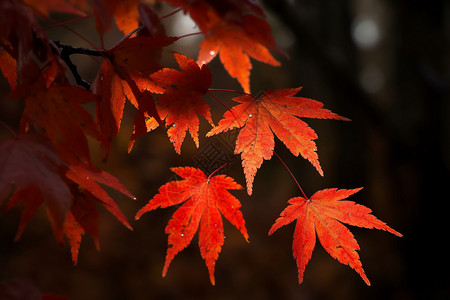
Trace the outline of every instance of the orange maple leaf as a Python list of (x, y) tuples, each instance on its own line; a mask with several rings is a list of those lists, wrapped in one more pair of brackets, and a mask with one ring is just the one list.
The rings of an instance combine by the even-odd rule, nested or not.
[(173, 6), (182, 8), (184, 12), (189, 13), (191, 17), (196, 23), (202, 32), (206, 34), (216, 23), (225, 18), (229, 18), (240, 22), (244, 15), (255, 14), (264, 18), (264, 13), (260, 6), (253, 0), (224, 0), (220, 1), (200, 0), (162, 0), (169, 3)]
[(121, 30), (126, 35), (138, 27), (138, 7), (141, 1), (139, 0), (129, 0), (125, 1), (121, 0), (92, 0), (92, 6), (96, 21), (96, 25), (98, 32), (102, 35), (111, 29), (112, 18), (114, 18), (116, 24), (119, 30)]
[(199, 147), (198, 133), (199, 127), (199, 119), (197, 115), (202, 115), (210, 124), (214, 126), (208, 104), (204, 101), (203, 97), (207, 92), (211, 84), (212, 77), (209, 68), (205, 65), (199, 67), (195, 61), (179, 53), (174, 53), (175, 58), (180, 68), (183, 72), (173, 69), (165, 68), (151, 75), (150, 78), (162, 88), (164, 89), (164, 94), (157, 99), (158, 106), (157, 107), (159, 115), (169, 128), (167, 132), (170, 139), (174, 146), (177, 153), (180, 153), (181, 145), (188, 130), (197, 147)]
[(265, 20), (264, 12), (255, 1), (247, 0), (233, 0), (213, 1), (197, 0), (193, 1), (179, 0), (164, 0), (170, 4), (180, 7), (191, 16), (205, 36), (205, 38), (200, 45), (200, 49), (197, 61), (199, 65), (206, 64), (212, 60), (215, 56), (219, 55), (221, 61), (228, 73), (234, 78), (236, 78), (246, 93), (250, 93), (250, 72), (252, 65), (250, 61), (250, 57), (270, 65), (279, 66), (280, 64), (270, 53), (268, 49), (274, 49), (281, 51), (276, 45), (272, 35), (270, 26)]
[(323, 108), (323, 104), (315, 100), (294, 96), (301, 88), (290, 89), (270, 90), (258, 98), (247, 95), (233, 98), (234, 101), (241, 103), (225, 113), (223, 119), (206, 136), (210, 136), (236, 128), (241, 128), (236, 142), (235, 153), (241, 154), (243, 167), (246, 177), (248, 195), (252, 193), (253, 180), (258, 168), (262, 165), (263, 160), (269, 160), (272, 156), (274, 148), (274, 133), (296, 157), (300, 155), (311, 162), (321, 175), (323, 175), (316, 151), (316, 145), (313, 140), (317, 138), (315, 131), (299, 118), (315, 118), (326, 119), (349, 120)]
[[(241, 24), (233, 22), (219, 22), (206, 33), (206, 37), (200, 45), (200, 49), (197, 61), (200, 64), (205, 64), (211, 61), (215, 56), (219, 55), (221, 61), (228, 73), (234, 78), (236, 78), (246, 93), (250, 93), (250, 70), (253, 68), (249, 57), (274, 66), (278, 66), (281, 64), (269, 53), (268, 47), (275, 48), (275, 44), (270, 33), (270, 27), (264, 19), (251, 15), (245, 15)], [(258, 36), (253, 33), (259, 32)]]
[(117, 178), (104, 171), (96, 169), (86, 163), (74, 162), (69, 165), (65, 175), (71, 182), (73, 198), (73, 202), (64, 224), (64, 233), (68, 240), (71, 250), (73, 263), (77, 265), (79, 247), (81, 242), (82, 236), (87, 232), (93, 237), (97, 250), (99, 250), (98, 229), (98, 215), (95, 203), (98, 202), (110, 212), (124, 225), (131, 230), (133, 230), (127, 219), (120, 209), (118, 205), (100, 185), (104, 185), (114, 189), (135, 200), (135, 197), (121, 184)]
[(214, 272), (215, 264), (224, 242), (223, 226), (221, 214), (240, 231), (248, 242), (248, 236), (244, 219), (240, 210), (241, 206), (239, 200), (229, 193), (228, 189), (239, 189), (243, 188), (231, 178), (224, 175), (206, 177), (202, 170), (191, 167), (180, 167), (170, 169), (185, 180), (173, 181), (167, 183), (159, 188), (159, 194), (155, 195), (136, 215), (136, 219), (140, 218), (142, 214), (160, 207), (163, 208), (175, 205), (181, 205), (170, 220), (166, 228), (166, 232), (169, 236), (168, 241), (169, 246), (163, 271), (163, 278), (166, 274), (170, 263), (178, 253), (189, 245), (199, 227), (199, 244), (201, 255), (207, 266), (211, 283), (215, 284)]
[(148, 76), (162, 68), (158, 62), (162, 47), (164, 47), (179, 39), (174, 37), (160, 36), (156, 37), (150, 36), (141, 36), (133, 38), (126, 38), (107, 51), (108, 59), (103, 62), (95, 80), (93, 86), (93, 92), (101, 98), (96, 107), (96, 115), (100, 128), (104, 157), (108, 155), (110, 144), (112, 140), (118, 133), (120, 126), (126, 99), (137, 108), (139, 109), (137, 120), (143, 119), (144, 114), (159, 118), (156, 109), (154, 101), (149, 91), (158, 93), (162, 93), (164, 90), (160, 88), (150, 80)]
[(403, 235), (394, 230), (371, 214), (371, 210), (365, 206), (357, 204), (351, 201), (341, 201), (361, 190), (361, 188), (349, 190), (332, 188), (319, 191), (308, 199), (301, 197), (296, 197), (292, 198), (287, 202), (290, 204), (281, 214), (269, 231), (269, 235), (273, 234), (277, 229), (294, 221), (297, 220), (292, 248), (294, 257), (297, 263), (299, 276), (299, 283), (302, 283), (304, 271), (315, 247), (316, 233), (321, 244), (330, 255), (342, 263), (348, 265), (356, 271), (368, 285), (371, 285), (362, 267), (357, 250), (360, 250), (359, 246), (352, 233), (341, 223), (367, 228), (374, 228), (387, 231), (400, 237)]

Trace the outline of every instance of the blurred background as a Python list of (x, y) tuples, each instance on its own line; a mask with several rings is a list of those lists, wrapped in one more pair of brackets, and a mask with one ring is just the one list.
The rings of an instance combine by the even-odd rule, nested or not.
[[(35, 216), (18, 242), (13, 242), (20, 216), (19, 208), (3, 214), (0, 219), (0, 281), (22, 278), (32, 281), (42, 292), (66, 295), (72, 300), (122, 299), (450, 299), (447, 246), (448, 226), (446, 185), (449, 179), (450, 149), (450, 94), (450, 5), (449, 1), (387, 0), (322, 1), (304, 0), (267, 0), (259, 2), (264, 8), (277, 43), (290, 57), (272, 52), (283, 65), (274, 67), (252, 60), (251, 88), (254, 95), (266, 90), (303, 86), (300, 96), (320, 100), (330, 110), (353, 120), (349, 122), (329, 120), (306, 120), (319, 136), (317, 141), (319, 157), (325, 176), (321, 177), (307, 161), (293, 156), (278, 140), (275, 149), (297, 178), (308, 196), (323, 188), (365, 188), (349, 199), (371, 208), (377, 217), (404, 235), (402, 239), (383, 231), (363, 229), (349, 226), (359, 243), (361, 262), (373, 286), (367, 287), (356, 272), (331, 258), (318, 243), (306, 270), (303, 284), (299, 285), (296, 265), (292, 255), (292, 238), (295, 225), (284, 226), (269, 238), (267, 232), (290, 198), (301, 195), (295, 184), (279, 160), (265, 161), (255, 178), (253, 195), (249, 197), (244, 190), (233, 193), (240, 200), (250, 238), (248, 245), (236, 229), (225, 220), (225, 243), (215, 267), (216, 286), (211, 286), (195, 237), (191, 245), (175, 257), (165, 278), (160, 278), (168, 244), (164, 229), (176, 208), (161, 209), (144, 215), (139, 221), (134, 221), (134, 214), (156, 194), (161, 184), (176, 179), (168, 167), (190, 165), (212, 171), (233, 155), (234, 133), (213, 138), (201, 137), (199, 150), (188, 136), (183, 144), (181, 156), (176, 154), (164, 130), (160, 128), (138, 139), (134, 149), (128, 156), (127, 146), (135, 111), (129, 106), (119, 135), (114, 142), (112, 152), (107, 162), (101, 160), (98, 145), (92, 144), (92, 155), (97, 165), (119, 178), (137, 198), (135, 202), (111, 191), (135, 230), (131, 232), (100, 207), (100, 253), (96, 250), (91, 237), (85, 237), (81, 245), (78, 265), (73, 267), (68, 246), (59, 246), (53, 237), (43, 209)], [(9, 89), (6, 79), (0, 78), (0, 118), (12, 127), (17, 127), (22, 108), (20, 102), (7, 100)], [(181, 12), (163, 20), (169, 35), (180, 35), (199, 31), (190, 19)], [(169, 54), (174, 49), (195, 59), (202, 36), (192, 36), (181, 40), (165, 51), (166, 66), (174, 63)], [(209, 64), (213, 75), (213, 88), (241, 90), (236, 81), (230, 79), (217, 58)], [(100, 62), (88, 57), (73, 58), (83, 77), (90, 82), (95, 76)], [(70, 24), (71, 28), (99, 46), (94, 22), (92, 18)], [(46, 31), (51, 38), (82, 47), (91, 46), (65, 29), (57, 28)], [(236, 159), (227, 168), (226, 173), (245, 186), (240, 160)], [(226, 109), (209, 96), (214, 122), (218, 122)], [(105, 46), (112, 46), (121, 38), (117, 30), (105, 35)], [(216, 91), (216, 96), (231, 107), (233, 94)], [(158, 4), (156, 8), (161, 16), (174, 10), (171, 6)], [(200, 134), (204, 135), (211, 127), (202, 119)], [(55, 15), (56, 20), (66, 21), (71, 16)], [(9, 134), (0, 128), (1, 139)]]

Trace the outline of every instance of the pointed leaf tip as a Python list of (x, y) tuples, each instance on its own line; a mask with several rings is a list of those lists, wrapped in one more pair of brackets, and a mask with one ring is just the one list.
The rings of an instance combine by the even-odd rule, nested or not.
[(224, 243), (224, 235), (222, 215), (234, 226), (239, 230), (247, 241), (248, 235), (241, 210), (241, 203), (228, 190), (242, 188), (232, 178), (224, 175), (219, 175), (208, 177), (199, 169), (191, 167), (179, 167), (170, 169), (183, 179), (167, 183), (159, 188), (159, 192), (137, 213), (136, 218), (140, 217), (143, 213), (160, 207), (179, 206), (166, 227), (166, 232), (169, 236), (166, 258), (162, 273), (163, 277), (167, 274), (168, 267), (175, 256), (190, 244), (194, 236), (198, 230), (200, 252), (202, 257), (205, 261), (208, 271), (211, 283), (215, 285), (214, 272), (215, 264)]
[(299, 276), (299, 283), (303, 282), (303, 276), (306, 266), (310, 259), (315, 246), (316, 239), (316, 235), (324, 248), (331, 256), (343, 264), (348, 265), (358, 273), (368, 286), (370, 283), (362, 267), (359, 256), (357, 252), (360, 248), (352, 233), (343, 223), (360, 227), (382, 229), (399, 236), (401, 235), (371, 214), (371, 210), (364, 206), (355, 203), (351, 201), (345, 201), (346, 198), (361, 190), (362, 188), (347, 190), (332, 189), (327, 189), (316, 192), (313, 196), (308, 199), (301, 197), (294, 197), (289, 200), (289, 204), (282, 212), (269, 231), (269, 235), (273, 234), (276, 230), (296, 220), (296, 225), (293, 243), (293, 254), (297, 264)]

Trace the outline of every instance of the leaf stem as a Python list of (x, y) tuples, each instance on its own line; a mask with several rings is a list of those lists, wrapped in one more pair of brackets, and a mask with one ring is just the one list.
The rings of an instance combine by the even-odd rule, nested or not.
[(178, 37), (179, 39), (189, 37), (191, 36), (203, 34), (203, 32), (193, 32), (195, 33), (191, 33), (183, 35)]
[[(85, 16), (81, 16), (67, 21), (54, 24), (43, 28), (43, 30), (47, 30), (52, 29), (58, 27), (63, 27), (65, 25), (78, 21), (86, 19), (92, 16), (93, 15), (87, 15)], [(53, 19), (52, 21), (54, 21)]]
[(232, 161), (235, 159), (236, 155), (233, 155), (233, 157), (227, 161), (221, 166), (215, 170), (208, 176), (207, 180), (209, 180), (212, 176), (223, 168), (227, 165)]
[[(58, 23), (59, 22), (50, 17), (45, 17), (48, 21), (59, 24), (57, 25), (67, 30), (81, 39), (90, 45), (92, 45), (90, 46), (99, 52), (99, 53), (103, 53), (95, 44), (86, 38), (85, 37), (69, 27), (68, 27), (63, 23)], [(106, 58), (106, 56), (102, 55), (100, 56), (102, 56)]]
[(177, 9), (168, 14), (161, 17), (160, 18), (161, 20), (165, 18), (169, 17), (177, 13), (183, 9), (181, 7)]
[(289, 173), (291, 177), (292, 177), (296, 184), (299, 189), (304, 197), (304, 198), (308, 200), (309, 199), (306, 195), (302, 188), (301, 187), (299, 183), (289, 168), (284, 162), (278, 154), (274, 151), (273, 152), (277, 158), (278, 158), (285, 168)]
[(207, 93), (215, 99), (221, 104), (232, 114), (234, 118), (238, 123), (239, 127), (242, 127), (238, 119), (233, 112), (230, 107), (229, 107), (222, 101), (216, 96), (210, 92), (210, 89), (208, 89)]
[(210, 93), (210, 88), (207, 92), (207, 93), (221, 104), (229, 111), (231, 111), (231, 109), (222, 101), (216, 96), (214, 94)]
[(253, 98), (256, 98), (253, 95), (242, 91), (227, 89), (210, 89), (212, 88), (208, 89), (208, 91), (212, 91), (225, 92), (236, 93), (249, 96)]

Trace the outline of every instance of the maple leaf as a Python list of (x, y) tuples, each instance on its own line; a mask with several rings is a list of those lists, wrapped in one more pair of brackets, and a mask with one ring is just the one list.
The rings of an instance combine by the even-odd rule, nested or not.
[(206, 94), (211, 84), (212, 77), (209, 69), (205, 64), (200, 68), (195, 61), (179, 53), (174, 53), (175, 58), (180, 68), (183, 72), (173, 69), (165, 68), (151, 75), (150, 78), (161, 87), (164, 89), (164, 94), (157, 99), (158, 104), (157, 108), (161, 118), (169, 128), (167, 132), (170, 139), (174, 146), (177, 153), (180, 153), (181, 145), (188, 130), (197, 147), (199, 147), (198, 133), (199, 127), (199, 119), (196, 115), (202, 115), (214, 127), (209, 107), (202, 97)]
[(274, 148), (274, 133), (296, 157), (300, 155), (311, 162), (318, 172), (323, 175), (316, 151), (316, 145), (313, 140), (317, 138), (315, 131), (299, 118), (315, 118), (326, 119), (349, 120), (323, 108), (323, 104), (315, 100), (295, 96), (302, 88), (291, 89), (269, 90), (258, 98), (247, 95), (233, 98), (233, 100), (240, 103), (225, 113), (223, 118), (206, 136), (210, 136), (236, 128), (241, 128), (236, 141), (235, 154), (241, 154), (243, 167), (246, 177), (248, 194), (251, 195), (253, 182), (258, 168), (262, 165), (263, 160), (269, 160), (272, 156)]
[(162, 23), (160, 18), (152, 7), (142, 4), (140, 4), (138, 8), (139, 14), (139, 24), (142, 24), (143, 28), (138, 31), (137, 35), (156, 36), (166, 36), (165, 29)]
[(34, 16), (30, 11), (28, 6), (21, 1), (11, 0), (2, 0), (0, 3), (0, 46), (9, 52), (9, 53), (17, 62), (20, 65), (29, 58), (28, 54), (33, 51), (39, 58), (43, 51), (37, 41), (42, 41), (48, 44), (48, 40), (47, 36), (38, 23)]
[(64, 233), (68, 240), (69, 240), (69, 244), (71, 248), (72, 256), (72, 260), (75, 266), (77, 264), (78, 260), (78, 255), (80, 244), (82, 239), (82, 235), (86, 234), (83, 228), (76, 220), (72, 213), (68, 212), (64, 225)]
[[(73, 195), (73, 203), (70, 212), (73, 215), (75, 222), (79, 224), (85, 232), (89, 233), (93, 238), (95, 245), (98, 251), (100, 249), (99, 238), (98, 239), (99, 233), (98, 223), (99, 217), (95, 203), (97, 202), (94, 196), (90, 193), (83, 189), (78, 188), (77, 184), (76, 189), (72, 189)], [(68, 233), (65, 231), (66, 237)], [(72, 254), (74, 250), (72, 247)], [(78, 252), (78, 249), (74, 251)], [(76, 265), (76, 260), (74, 260), (74, 261)]]
[(32, 8), (39, 13), (44, 16), (49, 16), (51, 12), (56, 12), (67, 13), (71, 14), (84, 15), (82, 11), (78, 9), (70, 3), (64, 0), (48, 0), (44, 1), (38, 0), (22, 0), (26, 5)]
[(99, 183), (112, 188), (133, 199), (135, 198), (120, 182), (117, 178), (102, 170), (98, 170), (84, 163), (72, 163), (66, 173), (66, 177), (79, 185), (79, 187), (89, 192), (93, 197), (116, 217), (124, 225), (131, 230), (133, 229), (126, 218), (120, 210), (117, 204), (99, 184)]
[(118, 134), (122, 118), (125, 105), (125, 100), (130, 99), (135, 102), (135, 98), (127, 82), (123, 80), (115, 73), (114, 69), (108, 60), (104, 60), (101, 66), (98, 74), (92, 86), (93, 93), (99, 96), (99, 100), (96, 106), (96, 120), (99, 125), (101, 136), (101, 143), (104, 157), (108, 156), (112, 139)]
[(250, 57), (265, 63), (275, 66), (281, 65), (270, 53), (268, 48), (281, 51), (275, 43), (271, 31), (270, 26), (265, 20), (263, 11), (254, 1), (248, 0), (237, 1), (237, 0), (214, 1), (196, 0), (192, 1), (180, 0), (165, 0), (172, 5), (182, 7), (185, 12), (189, 13), (191, 17), (196, 23), (205, 36), (205, 38), (200, 45), (200, 49), (197, 61), (199, 65), (206, 64), (212, 60), (215, 56), (219, 55), (221, 61), (228, 73), (234, 78), (236, 78), (246, 93), (250, 93), (250, 82), (249, 78), (252, 65), (250, 61)]
[(62, 231), (61, 229), (67, 213), (70, 209), (72, 198), (71, 193), (64, 180), (64, 164), (47, 139), (37, 135), (31, 134), (19, 134), (16, 138), (4, 140), (0, 142), (0, 152), (2, 155), (0, 158), (0, 205), (4, 200), (13, 190), (14, 192), (7, 203), (6, 210), (21, 202), (25, 205), (18, 230), (16, 236), (16, 241), (21, 235), (26, 225), (41, 204), (45, 203), (50, 220), (56, 225), (53, 228), (57, 240), (62, 241)]
[[(281, 65), (269, 52), (268, 47), (274, 48), (275, 44), (270, 33), (270, 26), (264, 19), (251, 15), (243, 16), (243, 24), (238, 24), (234, 22), (222, 23), (217, 23), (206, 35), (205, 40), (201, 41), (197, 62), (200, 64), (206, 64), (212, 60), (215, 56), (219, 55), (220, 60), (229, 74), (234, 78), (236, 78), (246, 93), (250, 93), (250, 71), (252, 67), (249, 56), (257, 60), (275, 66)], [(258, 36), (254, 35), (255, 32), (261, 32)]]
[[(130, 198), (134, 198), (128, 190), (112, 175), (104, 171), (97, 170), (88, 163), (82, 163), (76, 160), (63, 161), (50, 142), (43, 136), (27, 133), (20, 133), (16, 138), (4, 140), (0, 143), (0, 150), (4, 155), (0, 162), (0, 206), (9, 195), (10, 197), (5, 206), (6, 211), (21, 203), (25, 204), (15, 239), (18, 240), (23, 233), (26, 226), (41, 205), (45, 204), (49, 220), (55, 237), (59, 243), (63, 244), (63, 234), (68, 238), (71, 249), (73, 262), (77, 264), (78, 251), (82, 236), (86, 231), (93, 236), (97, 249), (99, 249), (98, 234), (98, 216), (95, 205), (95, 201), (100, 203), (128, 228), (132, 230), (131, 226), (115, 202), (99, 184), (105, 185), (119, 191)], [(74, 158), (69, 155), (64, 158)]]
[(115, 72), (132, 87), (131, 79), (138, 87), (141, 91), (146, 90), (156, 93), (160, 93), (163, 91), (149, 79), (149, 76), (162, 68), (159, 63), (162, 48), (167, 46), (179, 39), (178, 37), (156, 36), (139, 36), (131, 38), (126, 37), (113, 47), (107, 51), (109, 60), (114, 67)]
[(299, 283), (303, 282), (303, 276), (306, 266), (312, 255), (315, 246), (316, 236), (316, 232), (321, 244), (330, 255), (342, 263), (348, 265), (356, 271), (368, 285), (371, 285), (362, 267), (357, 250), (360, 250), (359, 246), (352, 233), (341, 223), (367, 228), (374, 228), (387, 231), (400, 237), (403, 235), (394, 230), (371, 214), (372, 211), (368, 208), (351, 201), (341, 201), (361, 190), (361, 188), (348, 190), (332, 188), (319, 191), (308, 199), (301, 197), (296, 197), (292, 198), (287, 202), (290, 204), (281, 214), (269, 231), (269, 236), (281, 227), (297, 220), (292, 248), (294, 257), (297, 263), (299, 276)]
[(33, 90), (25, 100), (26, 107), (21, 120), (23, 131), (30, 124), (37, 128), (41, 128), (52, 141), (55, 146), (59, 150), (61, 155), (77, 156), (83, 158), (89, 158), (89, 150), (85, 133), (90, 135), (100, 141), (98, 129), (96, 124), (89, 113), (81, 104), (89, 102), (94, 102), (98, 99), (93, 94), (79, 87), (66, 85), (55, 85), (48, 87), (39, 83), (33, 86)]
[[(166, 46), (179, 39), (175, 37), (160, 36), (156, 37), (148, 36), (141, 36), (133, 38), (126, 38), (107, 51), (108, 55), (108, 59), (103, 62), (94, 82), (92, 89), (95, 94), (99, 96), (100, 100), (96, 108), (96, 113), (97, 121), (100, 125), (101, 139), (105, 158), (108, 154), (111, 141), (118, 133), (120, 126), (126, 99), (128, 99), (132, 105), (139, 109), (137, 121), (142, 120), (144, 114), (154, 117), (160, 121), (153, 98), (149, 92), (162, 93), (164, 90), (156, 85), (148, 76), (162, 68), (158, 62), (162, 47)], [(140, 124), (136, 124), (138, 128), (143, 126)]]
[(17, 86), (17, 80), (18, 78), (16, 70), (17, 68), (17, 63), (15, 59), (6, 51), (4, 50), (0, 50), (0, 69), (7, 80), (11, 88), (11, 90), (15, 90)]
[(136, 220), (140, 218), (144, 213), (158, 208), (163, 208), (175, 205), (181, 205), (172, 217), (166, 228), (166, 232), (169, 236), (168, 241), (169, 246), (163, 271), (163, 277), (165, 276), (170, 263), (178, 253), (189, 245), (199, 227), (199, 244), (201, 255), (205, 262), (208, 269), (211, 283), (215, 285), (214, 270), (215, 264), (224, 242), (223, 226), (221, 214), (240, 231), (248, 242), (248, 236), (244, 219), (240, 210), (241, 206), (239, 200), (229, 193), (228, 189), (239, 189), (243, 188), (231, 178), (224, 175), (208, 177), (199, 169), (191, 167), (180, 167), (170, 169), (185, 180), (173, 181), (167, 183), (159, 188), (159, 194), (155, 195), (136, 215)]
[(111, 29), (111, 24), (114, 17), (117, 28), (125, 34), (129, 33), (138, 27), (138, 7), (141, 1), (139, 0), (129, 0), (125, 1), (121, 0), (92, 0), (93, 11), (96, 19), (96, 25), (98, 32), (102, 35)]
[(225, 0), (219, 1), (197, 0), (164, 0), (162, 1), (167, 2), (176, 7), (181, 7), (185, 13), (189, 13), (191, 17), (202, 31), (202, 32), (207, 33), (213, 25), (224, 18), (228, 18), (240, 21), (244, 15), (253, 14), (264, 17), (264, 13), (260, 6), (254, 0)]
[(116, 203), (100, 185), (101, 184), (112, 188), (133, 199), (135, 198), (119, 181), (117, 178), (104, 171), (96, 169), (87, 163), (77, 162), (72, 161), (68, 166), (65, 176), (70, 180), (70, 184), (73, 197), (73, 202), (64, 224), (64, 234), (68, 239), (71, 250), (73, 263), (76, 265), (78, 260), (78, 253), (82, 237), (87, 231), (93, 238), (98, 251), (100, 248), (98, 237), (99, 230), (98, 227), (98, 215), (95, 203), (98, 202), (109, 211), (124, 225), (132, 231), (132, 227)]

